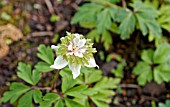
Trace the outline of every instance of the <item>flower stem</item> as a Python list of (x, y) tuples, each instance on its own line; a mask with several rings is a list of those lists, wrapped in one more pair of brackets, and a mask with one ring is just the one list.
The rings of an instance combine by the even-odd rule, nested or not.
[(54, 75), (52, 80), (51, 83), (51, 90), (54, 90), (56, 86), (56, 82), (59, 76), (59, 74), (60, 70), (57, 70), (55, 75)]

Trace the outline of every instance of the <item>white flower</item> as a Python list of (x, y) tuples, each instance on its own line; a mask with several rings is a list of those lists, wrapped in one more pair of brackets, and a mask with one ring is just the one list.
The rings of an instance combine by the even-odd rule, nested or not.
[[(98, 66), (95, 61), (93, 57), (88, 58), (84, 58), (85, 56), (83, 55), (88, 54), (93, 56), (92, 53), (94, 52), (90, 52), (88, 51), (89, 47), (89, 46), (86, 45), (86, 39), (82, 38), (81, 37), (79, 34), (73, 34), (72, 36), (74, 35), (73, 39), (68, 42), (68, 45), (66, 42), (66, 45), (61, 45), (65, 47), (57, 46), (52, 45), (51, 48), (55, 50), (58, 54), (59, 52), (59, 48), (63, 49), (64, 48), (66, 49), (65, 54), (59, 55), (57, 57), (54, 62), (54, 64), (50, 66), (51, 68), (60, 69), (61, 69), (67, 66), (68, 65), (70, 70), (72, 71), (73, 77), (74, 79), (78, 77), (80, 74), (80, 72), (81, 66), (92, 67), (98, 67)], [(83, 63), (78, 63), (74, 62), (74, 60), (75, 59), (70, 60), (66, 60), (71, 57), (68, 56), (74, 56), (74, 58), (76, 58), (80, 60), (84, 60), (88, 63), (82, 64)], [(90, 47), (90, 49), (96, 50), (94, 48)], [(67, 57), (67, 59), (64, 59), (64, 57)], [(68, 38), (64, 38), (62, 40), (66, 39)], [(72, 60), (73, 62), (71, 62)]]
[(68, 49), (67, 54), (71, 55), (75, 54), (74, 55), (79, 57), (83, 57), (83, 54), (86, 50), (85, 46), (84, 48), (86, 41), (86, 39), (80, 39), (80, 36), (79, 36), (75, 35), (77, 36), (73, 39), (73, 42), (70, 42), (69, 46), (68, 44)]

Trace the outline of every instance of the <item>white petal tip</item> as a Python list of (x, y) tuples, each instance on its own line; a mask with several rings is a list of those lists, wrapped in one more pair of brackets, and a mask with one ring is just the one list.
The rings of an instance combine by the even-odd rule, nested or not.
[(81, 74), (75, 74), (77, 75), (73, 74), (73, 79), (75, 79)]
[(97, 65), (96, 66), (99, 70), (99, 66)]
[(57, 51), (58, 50), (60, 46), (51, 45), (51, 48)]
[(51, 65), (50, 68), (58, 69), (54, 66), (56, 65)]

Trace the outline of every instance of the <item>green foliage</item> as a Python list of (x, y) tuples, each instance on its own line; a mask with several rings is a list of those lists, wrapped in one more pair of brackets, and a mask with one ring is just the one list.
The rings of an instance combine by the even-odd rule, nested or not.
[(39, 71), (44, 72), (48, 72), (54, 70), (53, 68), (50, 68), (50, 65), (52, 65), (54, 61), (54, 58), (52, 50), (50, 47), (46, 47), (45, 45), (39, 45), (38, 49), (39, 53), (36, 55), (42, 60), (44, 61), (39, 61), (35, 66), (35, 68)]
[(166, 100), (166, 102), (165, 103), (161, 103), (161, 102), (157, 105), (160, 107), (170, 107), (170, 100)]
[[(82, 5), (84, 6), (79, 7), (78, 11), (74, 16), (72, 19), (71, 23), (73, 24), (85, 22), (91, 23), (95, 23), (97, 16), (97, 15), (104, 7), (100, 5), (96, 4), (91, 3), (93, 4), (88, 3), (86, 4)], [(89, 11), (90, 10), (92, 11)]]
[(142, 61), (138, 62), (136, 66), (133, 70), (133, 74), (134, 73), (137, 75), (139, 75), (137, 79), (139, 84), (141, 85), (145, 85), (147, 81), (148, 82), (149, 82), (154, 79), (157, 83), (168, 82), (170, 81), (170, 78), (168, 78), (170, 75), (170, 70), (169, 66), (170, 66), (169, 60), (170, 56), (170, 45), (167, 43), (162, 43), (157, 47), (155, 51), (151, 50), (152, 49), (145, 50), (142, 52), (141, 57)]
[(149, 40), (152, 41), (155, 39), (159, 40), (162, 35), (162, 32), (161, 27), (169, 31), (169, 11), (166, 11), (169, 9), (169, 5), (163, 6), (162, 5), (158, 12), (157, 8), (158, 6), (158, 2), (154, 2), (155, 6), (151, 6), (152, 2), (148, 1), (143, 2), (138, 0), (135, 0), (134, 2), (127, 4), (127, 7), (120, 7), (113, 3), (118, 3), (121, 1), (119, 0), (112, 0), (114, 1), (108, 0), (89, 0), (90, 2), (80, 6), (77, 12), (73, 17), (71, 23), (72, 24), (79, 24), (83, 27), (93, 29), (88, 33), (88, 37), (97, 42), (99, 42), (100, 38), (102, 38), (101, 40), (106, 50), (108, 50), (110, 46), (112, 43), (112, 32), (115, 34), (119, 34), (122, 40), (130, 38), (130, 36), (135, 30), (135, 28), (140, 30), (144, 36), (149, 35)]
[(102, 38), (101, 39), (104, 44), (105, 49), (108, 50), (110, 46), (112, 43), (112, 38), (110, 34), (106, 29), (102, 34)]
[(34, 69), (32, 72), (31, 67), (31, 66), (27, 64), (23, 63), (20, 62), (18, 65), (18, 69), (19, 71), (17, 72), (17, 76), (22, 79), (26, 82), (33, 86), (29, 87), (31, 86), (23, 85), (25, 84), (15, 82), (10, 85), (9, 91), (8, 91), (4, 93), (1, 101), (5, 103), (5, 102), (10, 101), (10, 103), (14, 103), (14, 102), (18, 101), (18, 107), (32, 107), (32, 103), (33, 103), (32, 99), (33, 99), (35, 103), (39, 103), (40, 102), (42, 98), (42, 94), (40, 90), (35, 87), (34, 87), (41, 78), (41, 74), (38, 70)]
[(169, 33), (170, 31), (170, 20), (169, 22), (170, 18), (170, 10), (169, 12), (170, 8), (170, 5), (162, 5), (160, 9), (159, 10), (160, 14), (159, 15), (158, 21), (162, 28), (168, 31)]
[(119, 27), (119, 32), (121, 36), (121, 39), (125, 39), (129, 38), (131, 33), (135, 30), (135, 26), (136, 20), (134, 15), (133, 12), (127, 9), (122, 8), (122, 9), (118, 11), (116, 19), (118, 19), (116, 20), (121, 22), (121, 23)]
[[(105, 29), (109, 29), (112, 23), (111, 19), (112, 19), (111, 9), (109, 8), (105, 8), (107, 9), (103, 9), (97, 16), (97, 29), (99, 34), (103, 34), (101, 33), (105, 31)], [(106, 20), (101, 20), (101, 19), (105, 19)]]
[(52, 49), (49, 47), (44, 46), (46, 45), (41, 44), (38, 48), (39, 53), (37, 55), (40, 59), (51, 65), (53, 64), (54, 60)]
[[(109, 48), (112, 43), (112, 39), (109, 31), (107, 30), (111, 29), (112, 25), (112, 21), (114, 18), (114, 13), (111, 11), (114, 11), (114, 8), (112, 7), (104, 8), (104, 6), (98, 4), (92, 3), (87, 3), (80, 7), (79, 7), (78, 11), (74, 16), (72, 19), (71, 23), (74, 24), (78, 23), (82, 26), (86, 28), (95, 28), (95, 29), (91, 31), (88, 35), (88, 37), (97, 42), (99, 42), (100, 35), (102, 35), (102, 42), (104, 42), (104, 46), (106, 50), (109, 49)], [(100, 20), (102, 19), (107, 19), (105, 20)], [(112, 26), (115, 27), (117, 26)], [(89, 11), (90, 10), (92, 11)], [(115, 31), (114, 32), (115, 34)]]
[(62, 76), (62, 85), (61, 89), (62, 93), (58, 94), (54, 93), (48, 93), (43, 97), (43, 101), (40, 103), (40, 107), (50, 107), (53, 105), (55, 105), (55, 107), (65, 107), (63, 106), (72, 107), (90, 107), (89, 99), (87, 98), (90, 98), (93, 103), (99, 107), (108, 107), (108, 103), (112, 102), (111, 101), (110, 96), (116, 95), (115, 94), (112, 89), (115, 89), (119, 83), (120, 81), (120, 79), (114, 78), (116, 79), (106, 77), (102, 77), (102, 74), (100, 70), (90, 69), (83, 68), (82, 71), (82, 75), (75, 80), (72, 77), (71, 71), (67, 68), (66, 68), (60, 71), (60, 75)]
[(126, 61), (119, 55), (117, 55), (116, 60), (119, 61), (119, 62), (116, 68), (111, 70), (111, 71), (115, 76), (116, 77), (123, 78), (124, 77), (123, 70), (124, 72), (124, 68), (126, 65)]
[(160, 36), (162, 35), (161, 28), (157, 21), (156, 20), (157, 16), (158, 18), (158, 13), (156, 9), (152, 8), (152, 7), (141, 2), (135, 1), (134, 4), (134, 9), (135, 15), (139, 24), (140, 29), (142, 32), (142, 33), (144, 36), (150, 32), (154, 35), (159, 37)]
[(38, 81), (39, 81), (41, 77), (41, 73), (37, 70), (33, 70), (31, 73), (31, 66), (24, 63), (19, 62), (21, 63), (18, 64), (18, 70), (20, 71), (17, 72), (17, 76), (22, 79), (26, 82), (32, 85), (36, 85)]
[(27, 86), (23, 84), (14, 82), (15, 83), (12, 83), (10, 87), (10, 91), (5, 92), (1, 101), (4, 102), (6, 102), (10, 100), (10, 103), (14, 103), (20, 96), (29, 90), (30, 90), (30, 87)]
[[(58, 107), (56, 106), (58, 101), (56, 101), (60, 98), (59, 97), (57, 94), (53, 93), (47, 93), (43, 98), (43, 102), (40, 103), (40, 107), (49, 107), (53, 104), (51, 103), (55, 103), (55, 107)], [(62, 106), (61, 105), (61, 107), (62, 107)]]

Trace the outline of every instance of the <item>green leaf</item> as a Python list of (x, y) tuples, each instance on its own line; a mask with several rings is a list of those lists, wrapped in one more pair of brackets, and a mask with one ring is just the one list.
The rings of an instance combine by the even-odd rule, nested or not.
[(74, 101), (82, 105), (84, 106), (82, 107), (90, 107), (88, 100), (88, 98), (84, 99), (80, 98), (74, 98), (73, 101)]
[(76, 102), (71, 99), (67, 98), (65, 98), (66, 107), (84, 107), (84, 106), (79, 104), (79, 103)]
[(170, 17), (170, 11), (169, 13), (170, 8), (169, 5), (163, 5), (165, 4), (161, 5), (161, 6), (160, 10), (159, 8), (160, 16), (157, 21), (158, 21), (162, 28), (163, 28), (169, 32), (170, 32), (170, 21), (169, 23)]
[(150, 32), (154, 35), (158, 37), (160, 37), (162, 34), (161, 28), (157, 21), (156, 20), (156, 16), (157, 18), (158, 14), (157, 10), (148, 5), (145, 4), (139, 1), (135, 1), (134, 4), (134, 9), (135, 15), (139, 24), (140, 29), (142, 32), (142, 33), (144, 36)]
[(167, 64), (162, 64), (156, 67), (155, 66), (154, 73), (154, 77), (155, 81), (159, 84), (165, 81), (165, 82), (169, 82), (170, 80), (169, 76), (170, 78), (170, 65), (166, 63)]
[(5, 103), (6, 102), (10, 100), (10, 103), (14, 103), (20, 96), (29, 90), (30, 90), (30, 87), (27, 86), (23, 84), (14, 82), (14, 83), (11, 84), (9, 91), (8, 91), (4, 93), (2, 98), (1, 101)]
[(128, 9), (122, 8), (120, 9), (118, 9), (115, 15), (115, 21), (120, 22), (122, 22), (126, 17), (129, 13), (130, 11)]
[(144, 50), (141, 55), (141, 59), (147, 63), (150, 64), (154, 63), (153, 62), (153, 57), (154, 51), (151, 49), (147, 50)]
[(84, 95), (91, 96), (98, 93), (95, 89), (91, 88), (89, 88), (87, 89), (82, 92)]
[(74, 24), (83, 22), (87, 22), (94, 23), (96, 21), (97, 15), (101, 10), (103, 7), (103, 6), (96, 4), (91, 3), (87, 3), (82, 6), (78, 8), (78, 12), (74, 15), (71, 21), (71, 24)]
[(96, 22), (80, 22), (80, 26), (84, 28), (94, 28), (96, 26)]
[(152, 72), (151, 68), (149, 64), (142, 61), (140, 61), (140, 63), (139, 61), (135, 67), (132, 72), (136, 74), (137, 75), (139, 75), (137, 79), (137, 80), (140, 86), (141, 84), (142, 86), (146, 84), (146, 82), (150, 82), (153, 78), (152, 76)]
[(54, 107), (64, 107), (64, 105), (62, 101), (63, 100), (58, 100), (55, 105)]
[(112, 23), (111, 19), (112, 19), (110, 12), (110, 10), (111, 9), (108, 8), (104, 9), (99, 15), (98, 13), (97, 20), (97, 29), (99, 34), (103, 34), (102, 33), (104, 30), (109, 29)]
[(118, 78), (113, 78), (115, 79), (111, 78), (103, 77), (101, 81), (97, 82), (94, 87), (96, 90), (107, 89), (111, 89), (116, 88), (119, 83), (120, 83), (120, 79)]
[(55, 103), (59, 98), (59, 96), (57, 94), (53, 93), (48, 93), (43, 97), (43, 101), (41, 102), (40, 103), (40, 107), (51, 107), (53, 103)]
[(90, 84), (98, 81), (102, 78), (102, 74), (101, 70), (91, 69), (93, 68), (89, 69), (86, 68), (82, 69), (82, 71), (84, 74), (85, 83), (88, 84)]
[(109, 107), (109, 105), (101, 101), (99, 101), (92, 97), (93, 98), (91, 98), (93, 102), (98, 106), (96, 107)]
[(107, 30), (104, 30), (102, 34), (102, 38), (101, 39), (103, 43), (104, 41), (104, 46), (107, 51), (110, 47), (111, 44), (112, 46), (112, 38), (110, 34)]
[(124, 68), (126, 65), (126, 61), (125, 60), (121, 60), (123, 61), (121, 62), (117, 65), (116, 69), (112, 69), (111, 71), (115, 76), (116, 77), (124, 78), (122, 77), (124, 76), (123, 73)]
[(122, 10), (126, 11), (126, 16), (124, 16), (123, 20), (121, 19), (122, 20), (120, 25), (119, 28), (119, 32), (121, 36), (121, 39), (125, 39), (129, 38), (131, 33), (133, 33), (133, 32), (135, 29), (136, 19), (133, 13), (129, 10), (128, 11), (124, 9)]
[(54, 60), (54, 58), (52, 50), (50, 47), (46, 47), (46, 46), (42, 44), (40, 45), (39, 45), (38, 49), (39, 53), (37, 55), (38, 57), (47, 63), (51, 65), (53, 64)]
[(55, 69), (51, 68), (50, 69), (50, 64), (43, 62), (39, 61), (41, 62), (38, 62), (35, 66), (35, 67), (38, 71), (45, 72), (49, 72)]
[(158, 107), (170, 107), (170, 100), (166, 100), (166, 102), (165, 103), (161, 103), (157, 104), (160, 106)]
[(167, 43), (163, 43), (159, 45), (155, 51), (154, 54), (153, 59), (155, 64), (156, 62), (156, 64), (159, 63), (157, 64), (161, 63), (164, 63), (169, 60), (170, 54), (170, 45)]
[(33, 94), (33, 98), (36, 104), (37, 103), (38, 103), (42, 101), (42, 92), (40, 90), (36, 89), (34, 89)]
[(28, 63), (28, 65), (24, 63), (20, 62), (18, 65), (18, 69), (19, 71), (17, 73), (18, 77), (22, 79), (26, 82), (32, 85), (38, 84), (37, 83), (41, 78), (41, 73), (37, 70), (33, 70), (31, 73), (31, 67)]
[(17, 72), (17, 76), (22, 79), (28, 83), (32, 85), (34, 84), (32, 80), (31, 69), (31, 67), (28, 63), (28, 65), (24, 63), (20, 62), (19, 61), (18, 67), (17, 67), (19, 71)]
[(61, 85), (62, 91), (63, 93), (67, 91), (67, 90), (71, 88), (75, 85), (76, 85), (76, 79), (75, 81), (72, 77), (72, 74), (70, 70), (68, 69), (62, 69), (60, 72), (61, 77), (62, 75), (62, 87)]
[(93, 42), (96, 41), (94, 42), (99, 42), (100, 38), (100, 36), (97, 31), (97, 29), (95, 29), (91, 31), (87, 34), (87, 37), (93, 41)]
[(119, 29), (116, 23), (113, 22), (110, 27), (109, 30), (114, 33), (117, 34), (118, 34)]
[(85, 97), (86, 99), (85, 95), (82, 94), (83, 91), (87, 89), (88, 86), (84, 85), (82, 85), (72, 88), (65, 93), (67, 95), (79, 98), (83, 98), (82, 99)]
[(32, 107), (32, 99), (33, 91), (29, 91), (29, 92), (23, 95), (20, 99), (18, 105), (18, 107)]
[(97, 94), (96, 94), (92, 96), (90, 96), (90, 98), (100, 101), (107, 103), (111, 103), (111, 100), (107, 95), (99, 93)]
[(41, 78), (41, 72), (40, 72), (37, 70), (33, 70), (32, 73), (32, 78), (34, 85), (38, 83), (38, 82)]

